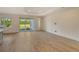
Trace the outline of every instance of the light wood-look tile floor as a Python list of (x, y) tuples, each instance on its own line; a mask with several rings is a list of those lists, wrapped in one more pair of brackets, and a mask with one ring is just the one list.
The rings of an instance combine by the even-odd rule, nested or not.
[(3, 52), (53, 52), (57, 51), (60, 52), (64, 52), (62, 51), (67, 52), (65, 51), (69, 52), (71, 51), (72, 52), (79, 51), (79, 42), (77, 41), (76, 41), (62, 37), (52, 34), (45, 32), (20, 32), (20, 33), (4, 35), (3, 43), (4, 44), (0, 45), (0, 51)]

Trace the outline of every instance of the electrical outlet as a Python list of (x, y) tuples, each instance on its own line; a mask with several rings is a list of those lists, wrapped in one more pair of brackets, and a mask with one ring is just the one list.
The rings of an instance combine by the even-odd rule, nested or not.
[(57, 30), (53, 31), (56, 32), (57, 32)]
[(56, 21), (54, 24), (56, 25)]

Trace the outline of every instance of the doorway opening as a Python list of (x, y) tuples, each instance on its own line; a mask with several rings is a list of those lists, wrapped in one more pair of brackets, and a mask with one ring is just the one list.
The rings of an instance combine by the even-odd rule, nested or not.
[(22, 18), (20, 18), (19, 21), (20, 22), (19, 25), (19, 30), (22, 32), (31, 31), (31, 23), (30, 19)]

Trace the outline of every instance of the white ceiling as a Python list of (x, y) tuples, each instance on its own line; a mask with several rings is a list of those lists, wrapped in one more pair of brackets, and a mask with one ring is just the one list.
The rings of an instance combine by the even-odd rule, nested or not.
[(55, 10), (59, 8), (56, 7), (0, 7), (0, 13), (12, 14), (16, 14), (29, 15), (39, 16), (43, 16), (54, 11)]

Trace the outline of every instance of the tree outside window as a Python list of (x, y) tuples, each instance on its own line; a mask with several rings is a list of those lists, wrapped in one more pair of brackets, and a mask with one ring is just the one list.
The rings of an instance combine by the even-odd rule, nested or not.
[(2, 18), (1, 23), (3, 25), (6, 27), (10, 27), (12, 22), (11, 19), (12, 18), (8, 18), (6, 17), (7, 18)]

